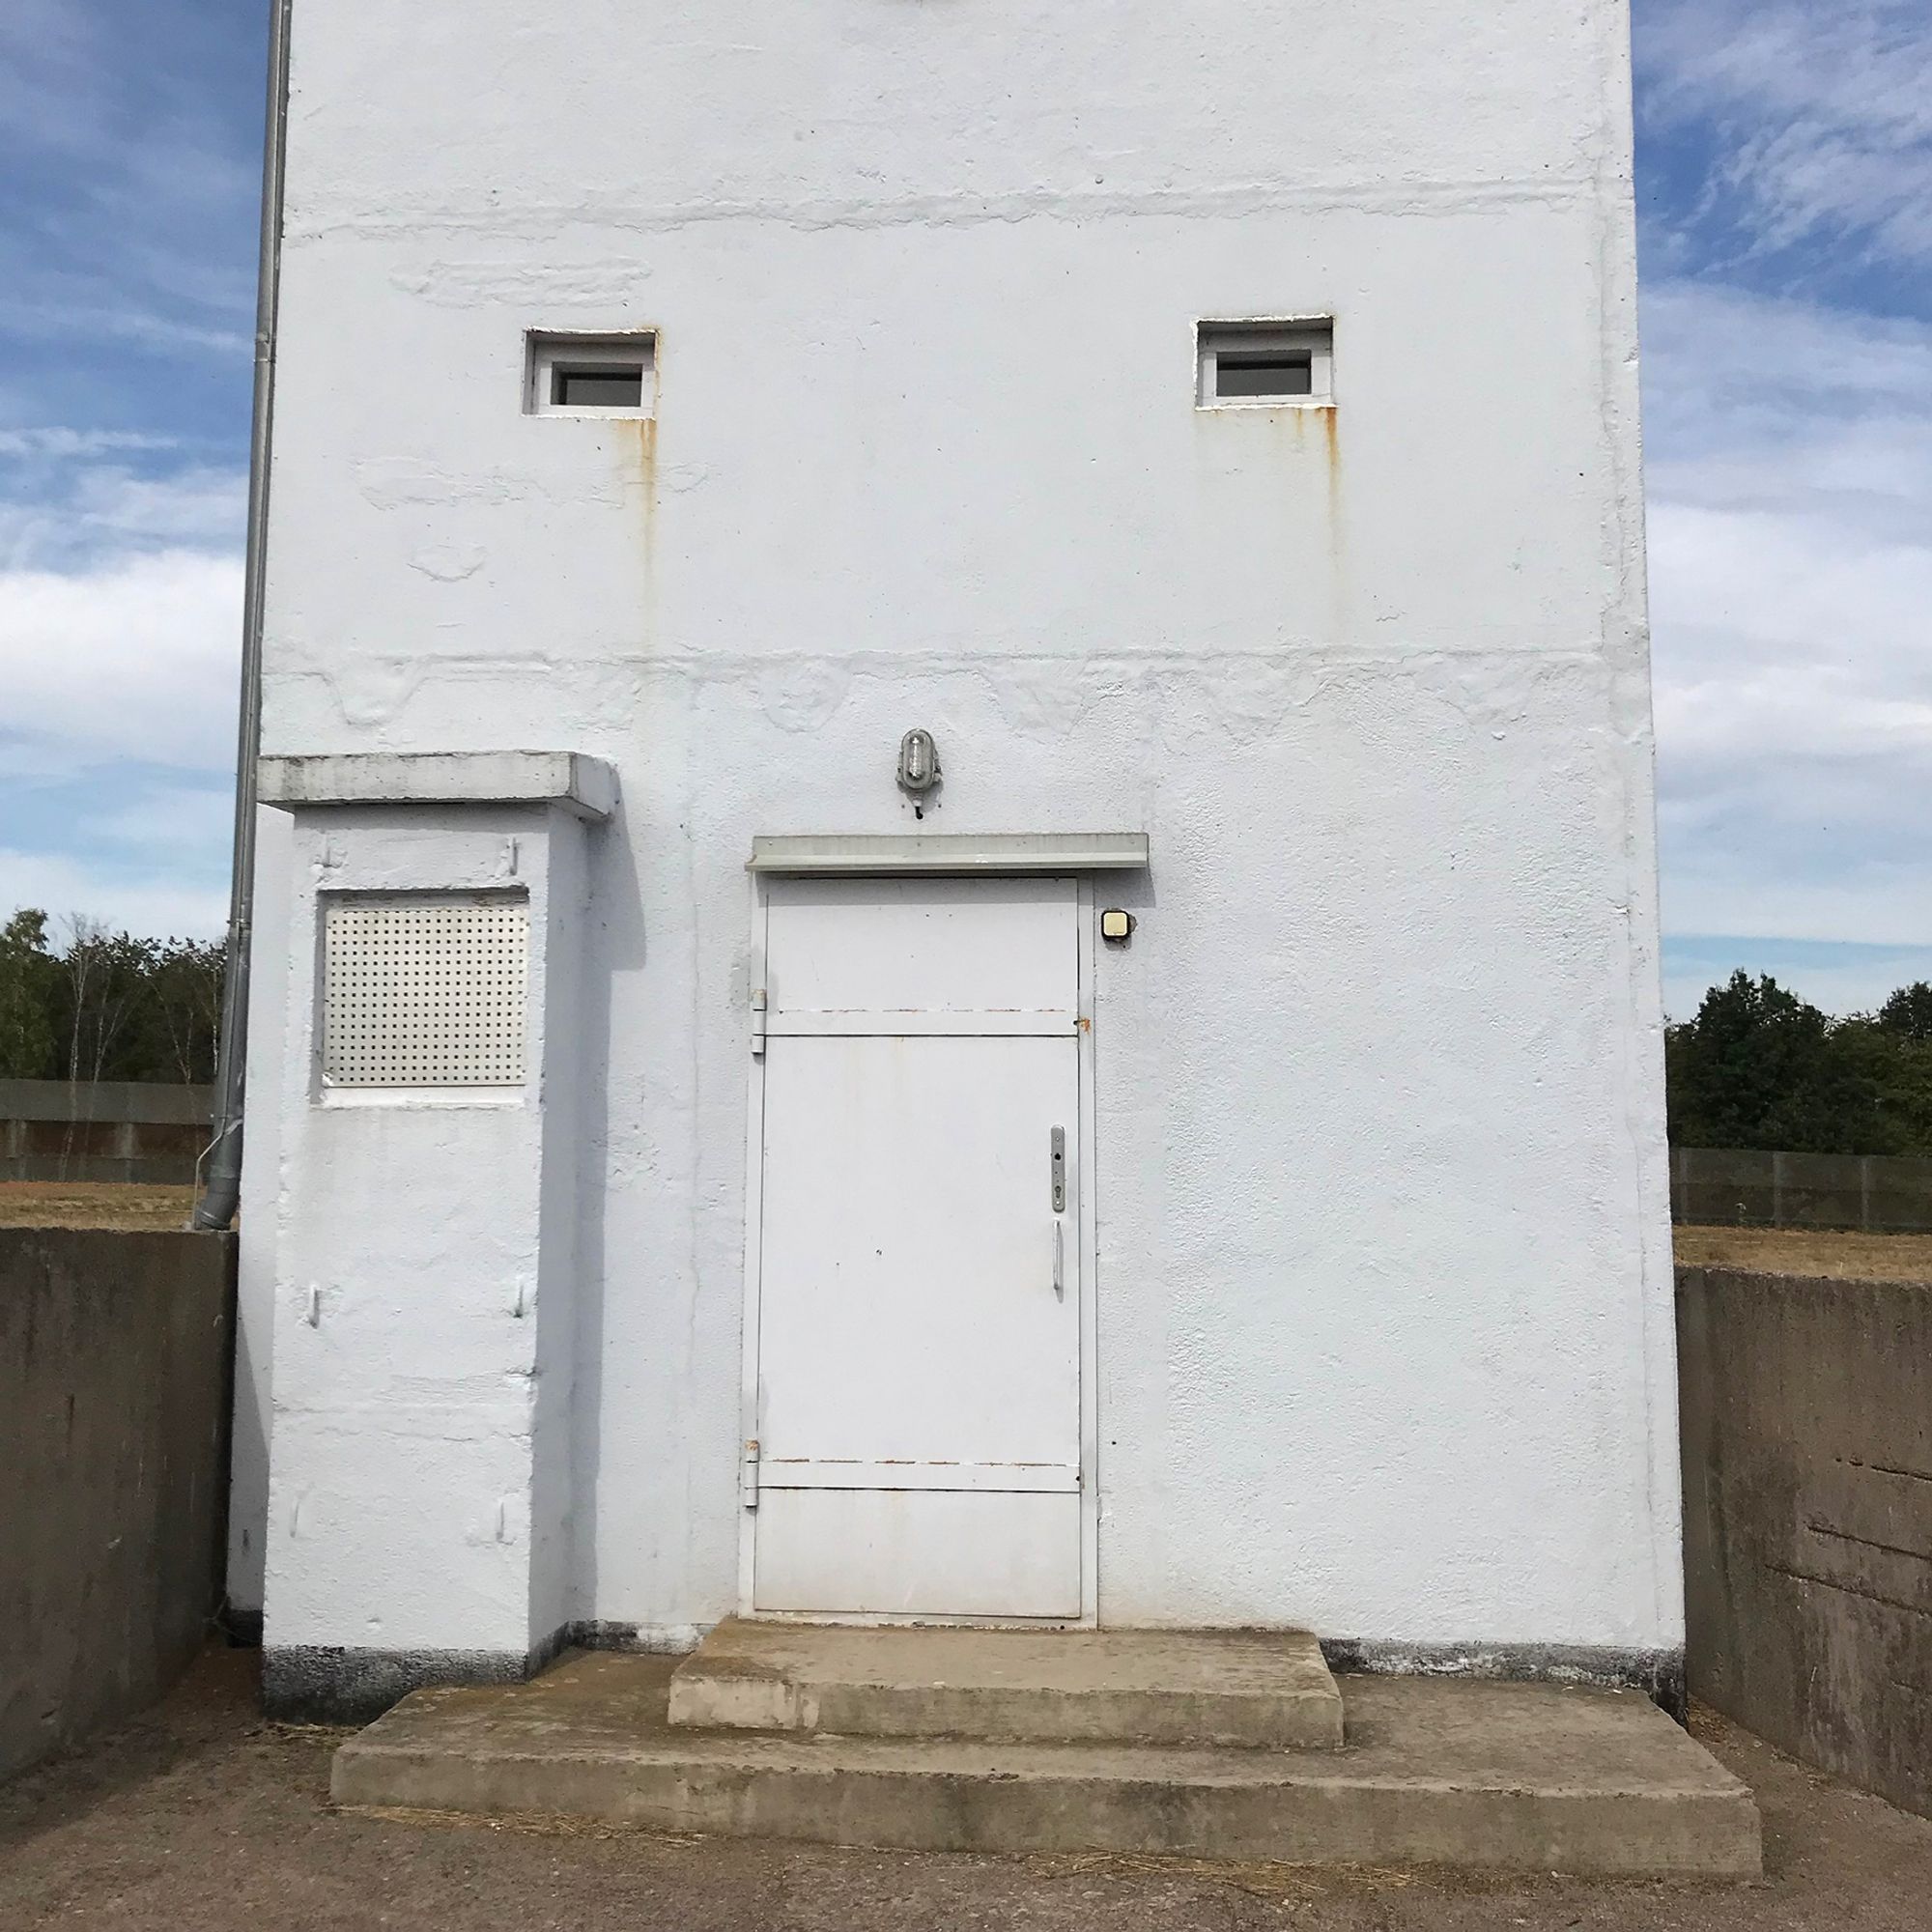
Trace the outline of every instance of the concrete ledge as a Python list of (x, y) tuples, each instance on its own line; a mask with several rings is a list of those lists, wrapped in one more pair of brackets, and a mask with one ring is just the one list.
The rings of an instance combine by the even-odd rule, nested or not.
[(357, 806), (557, 804), (589, 821), (608, 820), (617, 805), (617, 780), (611, 765), (581, 753), (547, 752), (382, 753), (378, 753), (263, 756), (258, 766), (261, 802), (285, 809)]
[(0, 1079), (0, 1122), (130, 1123), (209, 1127), (214, 1115), (213, 1088), (155, 1082), (72, 1082), (54, 1080)]
[(574, 1652), (540, 1680), (509, 1689), (419, 1691), (335, 1754), (330, 1792), (338, 1804), (589, 1818), (645, 1828), (862, 1846), (990, 1852), (1108, 1851), (1233, 1859), (1554, 1871), (1590, 1875), (1756, 1876), (1761, 1868), (1758, 1815), (1748, 1791), (1641, 1694), (1541, 1686), (1362, 1678), (1343, 1682), (1350, 1747), (1343, 1751), (1265, 1751), (757, 1735), (672, 1730), (666, 1721), (670, 1660)]
[(1037, 1632), (934, 1628), (872, 1629), (764, 1624), (730, 1619), (719, 1626), (672, 1674), (668, 1715), (671, 1725), (903, 1738), (948, 1736), (1015, 1742), (1108, 1742), (1273, 1749), (1334, 1749), (1343, 1744), (1342, 1699), (1314, 1637), (1306, 1634), (1094, 1631)]
[(1097, 833), (1090, 834), (867, 835), (756, 836), (748, 869), (754, 872), (789, 875), (844, 876), (906, 874), (1042, 874), (1146, 869), (1150, 863), (1150, 839), (1145, 833)]

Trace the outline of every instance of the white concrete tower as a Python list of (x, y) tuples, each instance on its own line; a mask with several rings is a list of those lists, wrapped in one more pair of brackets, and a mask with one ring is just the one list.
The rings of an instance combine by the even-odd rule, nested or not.
[[(265, 1608), (270, 1699), (289, 1710), (367, 1712), (419, 1681), (521, 1673), (569, 1636), (683, 1646), (727, 1612), (1313, 1629), (1339, 1654), (1669, 1683), (1682, 1641), (1641, 520), (1626, 13), (1622, 1), (1205, 0), (1045, 10), (1009, 0), (296, 1), (269, 579), (262, 841), (233, 1593)], [(940, 782), (899, 783), (911, 730), (931, 734)]]

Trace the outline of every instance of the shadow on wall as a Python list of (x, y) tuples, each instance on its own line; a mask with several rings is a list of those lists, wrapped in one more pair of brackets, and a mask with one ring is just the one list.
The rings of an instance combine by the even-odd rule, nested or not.
[(232, 1366), (235, 1246), (232, 1236), (0, 1229), (0, 1778), (143, 1708), (174, 1681), (207, 1636), (220, 1603)]

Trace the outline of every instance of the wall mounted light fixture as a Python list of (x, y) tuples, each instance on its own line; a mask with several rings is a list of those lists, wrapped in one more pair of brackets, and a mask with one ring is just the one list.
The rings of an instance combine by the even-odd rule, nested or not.
[(914, 803), (916, 815), (923, 817), (924, 800), (941, 779), (941, 771), (936, 743), (931, 733), (922, 728), (915, 728), (904, 733), (899, 750), (896, 781)]

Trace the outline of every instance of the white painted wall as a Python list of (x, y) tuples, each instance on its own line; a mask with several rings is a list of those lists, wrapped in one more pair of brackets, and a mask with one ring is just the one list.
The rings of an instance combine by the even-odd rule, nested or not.
[[(901, 731), (933, 728), (947, 767), (937, 831), (1147, 829), (1155, 854), (1132, 948), (1101, 954), (1097, 1040), (1103, 1619), (1119, 1623), (1291, 1622), (1371, 1639), (1670, 1646), (1681, 1634), (1623, 5), (1373, 0), (1344, 10), (1251, 0), (1041, 11), (1006, 0), (443, 6), (298, 0), (267, 665), (270, 752), (554, 747), (611, 759), (626, 803), (589, 853), (576, 1300), (572, 1613), (681, 1640), (733, 1602), (750, 839), (757, 832), (912, 830), (891, 776)], [(1197, 317), (1333, 312), (1337, 412), (1196, 412), (1190, 336)], [(661, 329), (655, 426), (526, 418), (519, 408), (528, 327)], [(387, 1336), (403, 1375), (445, 1375), (429, 1313)], [(278, 1183), (297, 1205), (316, 1182), (290, 1095)], [(370, 1171), (357, 1240), (372, 1254), (406, 1231)], [(277, 1425), (276, 1484), (328, 1483), (320, 1455)], [(281, 1628), (270, 1584), (270, 1642), (366, 1641), (317, 1617)], [(434, 1244), (421, 1250), (425, 1312), (455, 1277)], [(252, 1155), (244, 1228), (272, 1186)]]
[[(295, 815), (282, 983), (285, 1043), (278, 1089), (255, 1094), (256, 1109), (279, 1103), (281, 1189), (261, 1205), (274, 1252), (272, 1444), (267, 1523), (266, 1637), (274, 1646), (522, 1655), (542, 1645), (568, 1616), (572, 1551), (576, 1146), (583, 1109), (572, 1060), (582, 1039), (582, 950), (587, 916), (581, 822), (556, 807), (446, 807), (306, 810)], [(531, 938), (526, 1030), (526, 1080), (522, 1090), (458, 1090), (415, 1105), (381, 1089), (321, 1090), (313, 1036), (325, 896), (444, 890), (526, 893)]]

